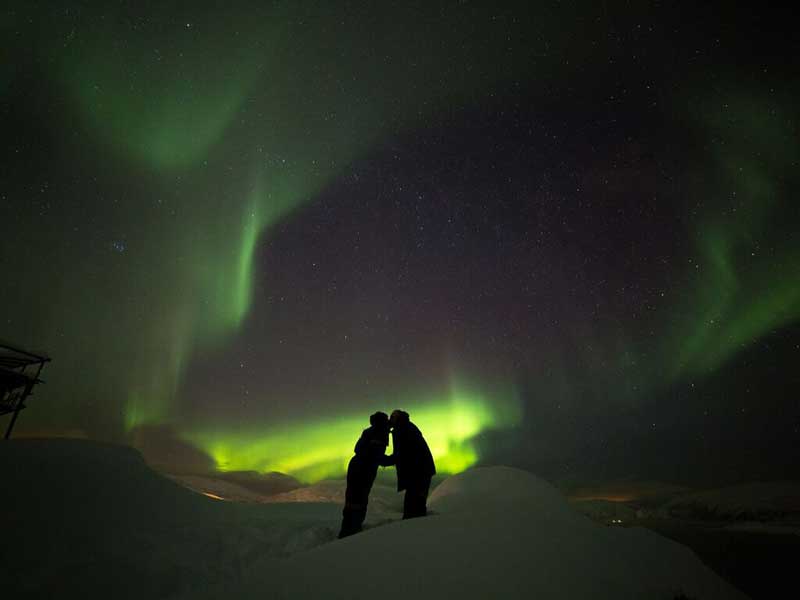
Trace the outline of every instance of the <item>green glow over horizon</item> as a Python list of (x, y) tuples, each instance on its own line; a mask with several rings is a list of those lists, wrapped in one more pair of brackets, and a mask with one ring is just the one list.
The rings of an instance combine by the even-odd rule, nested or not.
[[(339, 418), (326, 418), (317, 423), (289, 423), (279, 427), (253, 428), (235, 432), (209, 431), (187, 432), (184, 437), (211, 455), (220, 471), (254, 470), (261, 472), (277, 471), (293, 476), (306, 483), (342, 476), (345, 472), (355, 444), (362, 430), (369, 426), (368, 416), (376, 407), (357, 414), (351, 413)], [(450, 397), (444, 400), (433, 398), (414, 400), (401, 404), (410, 414), (412, 420), (421, 430), (433, 454), (438, 472), (442, 474), (457, 473), (475, 464), (480, 458), (472, 441), (475, 436), (492, 427), (512, 427), (520, 421), (519, 403), (513, 393), (500, 397), (486, 397), (476, 390), (454, 385)], [(391, 454), (391, 443), (387, 452)]]

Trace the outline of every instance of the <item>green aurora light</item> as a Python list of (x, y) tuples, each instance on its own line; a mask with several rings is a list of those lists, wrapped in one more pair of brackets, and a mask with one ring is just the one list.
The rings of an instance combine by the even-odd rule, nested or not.
[[(105, 6), (62, 12), (50, 27), (30, 18), (20, 56), (27, 55), (33, 38), (49, 92), (57, 99), (56, 155), (64, 175), (53, 165), (53, 181), (81, 181), (81, 194), (98, 194), (91, 204), (94, 215), (77, 215), (76, 202), (51, 202), (49, 221), (33, 209), (25, 213), (29, 221), (7, 235), (8, 248), (29, 248), (31, 231), (35, 231), (40, 271), (20, 268), (15, 275), (21, 294), (10, 294), (8, 314), (36, 315), (7, 325), (8, 335), (30, 340), (60, 357), (50, 371), (53, 382), (70, 382), (55, 411), (35, 418), (117, 438), (139, 425), (192, 421), (178, 400), (181, 383), (196, 354), (224, 347), (245, 323), (254, 296), (255, 254), (269, 232), (310, 202), (355, 161), (386, 141), (452, 114), (512, 93), (521, 73), (545, 90), (586, 70), (588, 56), (606, 56), (596, 46), (578, 48), (583, 25), (544, 9), (535, 20), (503, 23), (502, 35), (477, 36), (474, 29), (453, 27), (454, 15), (407, 13), (374, 23), (367, 19), (311, 19), (318, 6), (275, 10), (265, 5), (237, 12), (227, 7), (187, 19), (183, 6), (166, 2), (141, 19)], [(696, 116), (717, 168), (714, 181), (698, 188), (694, 262), (674, 293), (682, 296), (652, 370), (653, 386), (712, 372), (753, 342), (800, 317), (800, 260), (793, 232), (781, 231), (774, 209), (790, 193), (782, 186), (798, 163), (795, 104), (772, 97), (743, 98), (730, 95), (701, 106)], [(198, 422), (185, 434), (226, 469), (283, 470), (307, 479), (341, 473), (366, 416), (347, 405), (342, 416), (327, 415), (314, 424), (272, 423), (241, 430), (230, 424)], [(372, 406), (407, 408), (428, 437), (443, 473), (457, 471), (478, 460), (469, 439), (484, 429), (514, 422), (494, 396), (470, 393), (435, 396), (424, 392), (406, 402), (372, 402)], [(539, 33), (561, 31), (544, 56), (537, 44), (524, 43)], [(0, 91), (8, 89), (15, 56), (0, 73)], [(27, 183), (10, 197), (28, 200), (33, 184)], [(125, 240), (125, 253), (112, 251), (113, 240)], [(75, 378), (89, 366), (98, 367), (95, 376)], [(483, 22), (493, 20), (494, 6), (486, 6)]]
[[(261, 472), (283, 472), (308, 483), (343, 475), (352, 454), (352, 449), (362, 429), (368, 426), (368, 411), (361, 414), (347, 414), (340, 417), (323, 419), (315, 423), (289, 423), (271, 427), (241, 428), (235, 432), (224, 432), (219, 429), (189, 432), (184, 435), (186, 440), (207, 452), (216, 462), (218, 469), (224, 471), (253, 470)], [(473, 387), (454, 385), (448, 399), (417, 395), (407, 402), (396, 403), (410, 413), (413, 422), (420, 427), (432, 451), (439, 474), (450, 474), (460, 472), (476, 463), (479, 457), (472, 440), (478, 434), (492, 427), (513, 427), (520, 422), (520, 405), (513, 391), (499, 391), (489, 396)], [(382, 410), (393, 410), (390, 408), (384, 403)], [(382, 409), (376, 405), (372, 410)]]
[[(243, 15), (221, 9), (187, 21), (180, 6), (164, 5), (131, 36), (131, 15), (110, 11), (94, 16), (103, 27), (81, 26), (62, 32), (64, 43), (52, 45), (47, 59), (73, 113), (99, 145), (110, 149), (120, 162), (145, 169), (141, 178), (161, 188), (156, 201), (176, 217), (173, 225), (164, 225), (163, 214), (148, 219), (136, 246), (146, 267), (114, 285), (131, 305), (117, 305), (113, 319), (120, 338), (139, 348), (129, 381), (124, 382), (123, 429), (174, 419), (176, 392), (194, 352), (223, 344), (238, 330), (251, 308), (254, 255), (262, 236), (291, 213), (305, 205), (357, 157), (366, 153), (390, 133), (418, 125), (449, 103), (473, 97), (477, 87), (511, 78), (511, 65), (501, 68), (480, 53), (464, 60), (470, 69), (455, 69), (446, 81), (439, 75), (459, 56), (431, 55), (412, 36), (427, 39), (423, 30), (406, 39), (383, 38), (384, 51), (363, 53), (356, 30), (331, 31), (296, 26), (304, 11), (298, 6), (296, 20), (265, 5)], [(465, 33), (443, 28), (442, 41), (454, 49), (462, 49)], [(152, 325), (143, 326), (138, 312), (144, 303), (152, 308)], [(385, 55), (403, 57), (394, 64), (392, 77), (386, 78)], [(141, 289), (153, 289), (153, 298), (141, 299)], [(152, 282), (169, 282), (157, 292)], [(410, 23), (417, 23), (417, 15), (405, 14)], [(128, 221), (142, 221), (141, 215), (132, 214)]]
[(200, 162), (220, 139), (237, 114), (264, 65), (264, 61), (256, 62), (255, 57), (269, 57), (271, 53), (264, 40), (275, 38), (268, 30), (258, 37), (254, 32), (232, 35), (236, 24), (223, 18), (216, 28), (204, 27), (201, 34), (188, 24), (181, 30), (169, 25), (170, 19), (142, 34), (142, 44), (118, 43), (129, 25), (124, 17), (110, 14), (104, 17), (106, 28), (73, 35), (58, 53), (59, 79), (85, 121), (97, 135), (108, 143), (156, 169), (184, 168)]
[(715, 161), (718, 166), (720, 187), (729, 191), (730, 196), (711, 203), (717, 208), (696, 234), (698, 254), (685, 313), (691, 315), (670, 339), (674, 367), (672, 376), (710, 374), (736, 354), (771, 331), (800, 319), (800, 258), (792, 230), (776, 236), (776, 222), (772, 209), (778, 199), (788, 192), (781, 187), (785, 174), (795, 168), (800, 157), (797, 141), (787, 124), (793, 122), (791, 111), (778, 110), (776, 101), (759, 98), (724, 97), (698, 115), (714, 141)]

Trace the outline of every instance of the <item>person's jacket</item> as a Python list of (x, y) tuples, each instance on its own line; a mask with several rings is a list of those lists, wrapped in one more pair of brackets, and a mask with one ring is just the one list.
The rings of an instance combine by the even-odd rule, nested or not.
[(351, 459), (350, 466), (348, 470), (357, 469), (360, 473), (371, 474), (374, 479), (378, 466), (392, 464), (388, 462), (389, 457), (385, 456), (385, 451), (388, 445), (388, 428), (383, 428), (371, 426), (363, 431), (354, 448), (355, 456)]
[(398, 485), (398, 492), (406, 489), (410, 482), (422, 482), (431, 478), (436, 472), (434, 461), (429, 448), (420, 430), (411, 421), (394, 426), (392, 433), (393, 445), (393, 454), (388, 457), (389, 463), (396, 466)]

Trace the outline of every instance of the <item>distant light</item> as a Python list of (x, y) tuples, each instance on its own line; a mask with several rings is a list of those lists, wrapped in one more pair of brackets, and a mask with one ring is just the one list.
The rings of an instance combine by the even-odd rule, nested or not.
[(223, 501), (226, 499), (225, 498), (209, 492), (200, 492), (204, 495), (210, 498)]

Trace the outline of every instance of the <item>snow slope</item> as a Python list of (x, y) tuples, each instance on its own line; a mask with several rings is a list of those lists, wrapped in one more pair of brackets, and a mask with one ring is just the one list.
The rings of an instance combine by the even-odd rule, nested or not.
[[(0, 506), (5, 524), (0, 552), (0, 575), (5, 597), (164, 598), (438, 598), (455, 594), (463, 598), (672, 598), (679, 591), (699, 600), (743, 597), (708, 569), (689, 550), (648, 530), (604, 527), (573, 511), (558, 490), (528, 473), (503, 467), (473, 469), (446, 480), (433, 491), (430, 504), (435, 514), (425, 519), (396, 521), (397, 494), (380, 484), (368, 522), (374, 526), (359, 535), (336, 541), (341, 509), (339, 502), (304, 502), (304, 493), (309, 499), (340, 498), (342, 482), (327, 482), (311, 491), (290, 493), (282, 503), (250, 504), (217, 501), (193, 492), (150, 470), (136, 450), (81, 440), (16, 440), (0, 445), (0, 472), (4, 475)], [(394, 521), (380, 525), (392, 513)]]
[(528, 473), (507, 467), (475, 468), (444, 481), (432, 494), (430, 505), (435, 514), (425, 519), (396, 522), (292, 556), (278, 563), (265, 561), (258, 572), (239, 585), (217, 589), (203, 597), (260, 598), (438, 598), (456, 595), (461, 598), (532, 598), (565, 599), (674, 598), (679, 592), (700, 600), (733, 599), (745, 597), (705, 567), (691, 551), (646, 529), (611, 528), (600, 526), (572, 510), (558, 490)]
[(333, 540), (342, 508), (333, 504), (249, 505), (217, 501), (190, 491), (149, 468), (137, 451), (126, 447), (81, 440), (25, 439), (0, 443), (2, 542), (0, 549), (0, 578), (5, 598), (78, 596), (85, 598), (163, 598), (192, 589), (204, 589), (213, 583), (238, 581), (251, 563), (269, 557), (276, 559)]

